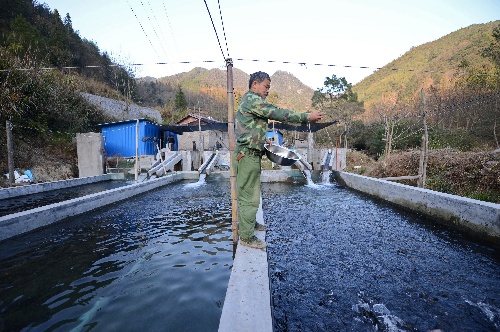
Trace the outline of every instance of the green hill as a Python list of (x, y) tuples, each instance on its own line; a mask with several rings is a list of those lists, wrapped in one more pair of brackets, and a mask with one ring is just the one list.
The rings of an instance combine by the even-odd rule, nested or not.
[[(136, 79), (137, 85), (134, 95), (141, 104), (148, 107), (155, 107), (162, 111), (167, 122), (176, 120), (177, 116), (172, 116), (173, 110), (172, 101), (174, 100), (179, 86), (186, 96), (187, 107), (191, 110), (201, 108), (201, 115), (210, 116), (221, 121), (227, 121), (227, 71), (219, 69), (207, 69), (198, 67), (189, 71), (157, 79), (150, 77)], [(272, 85), (271, 92), (268, 98), (269, 101), (281, 107), (301, 111), (311, 111), (311, 99), (314, 92), (289, 72), (278, 71), (271, 75)], [(233, 67), (233, 83), (236, 108), (241, 97), (248, 89), (249, 74)]]
[[(190, 92), (195, 93), (207, 94), (225, 103), (227, 96), (226, 92), (227, 88), (227, 74), (226, 70), (214, 69), (206, 69), (197, 67), (190, 71), (158, 79), (158, 81), (170, 86), (180, 86)], [(271, 94), (275, 94), (272, 101), (282, 107), (296, 109), (302, 111), (306, 111), (311, 109), (311, 98), (314, 91), (304, 84), (297, 78), (290, 73), (282, 71), (278, 71), (274, 73), (270, 73), (272, 83)], [(236, 99), (248, 90), (248, 86), (249, 74), (246, 73), (236, 68), (233, 68), (233, 83)]]
[[(494, 73), (495, 68), (491, 60), (482, 56), (480, 52), (494, 41), (492, 34), (494, 28), (499, 25), (500, 21), (473, 25), (448, 34), (437, 40), (414, 47), (399, 58), (391, 62), (353, 86), (353, 90), (358, 93), (358, 99), (364, 103), (367, 110), (375, 104), (380, 102), (382, 94), (397, 92), (401, 100), (406, 100), (418, 94), (421, 88), (451, 86), (462, 73)], [(211, 99), (210, 105), (217, 103), (216, 109), (223, 107), (226, 103), (226, 70), (195, 68), (190, 71), (162, 78), (156, 80), (166, 86), (170, 86), (170, 94), (166, 94), (161, 98), (156, 98), (149, 96), (152, 100), (165, 100), (175, 95), (175, 87), (180, 86), (191, 94), (191, 100), (195, 101)], [(272, 73), (272, 95), (270, 100), (282, 107), (306, 111), (311, 110), (311, 98), (314, 91), (305, 85), (290, 73), (283, 71)], [(234, 85), (236, 98), (247, 90), (248, 74), (234, 67)], [(160, 106), (153, 103), (148, 106)], [(144, 78), (138, 81), (143, 82)]]
[(469, 72), (467, 73), (479, 72), (494, 73), (495, 69), (491, 60), (482, 56), (480, 52), (494, 41), (492, 35), (493, 29), (499, 25), (500, 21), (483, 24), (475, 24), (451, 33), (439, 39), (413, 48), (400, 57), (372, 74), (353, 86), (353, 90), (358, 93), (359, 99), (365, 102), (367, 108), (376, 103), (380, 102), (382, 94), (392, 91), (398, 91), (403, 99), (419, 93), (420, 89), (431, 85), (438, 87), (452, 83), (460, 73)]

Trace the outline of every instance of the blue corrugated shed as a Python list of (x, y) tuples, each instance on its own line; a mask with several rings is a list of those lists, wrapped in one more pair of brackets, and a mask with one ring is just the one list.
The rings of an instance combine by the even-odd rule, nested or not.
[[(178, 151), (178, 138), (177, 134), (174, 133), (169, 131), (164, 131), (163, 134), (163, 138), (162, 147), (166, 147), (173, 151)], [(173, 141), (172, 140), (173, 137)], [(173, 146), (172, 145), (173, 142)]]
[[(104, 138), (104, 145), (106, 153), (108, 157), (115, 156), (134, 157), (136, 153), (136, 129), (137, 119), (117, 122), (100, 124), (102, 128), (102, 134)], [(154, 122), (146, 119), (139, 119), (139, 155), (155, 155), (157, 151), (154, 139), (145, 139), (148, 138), (155, 138), (160, 139), (160, 130)]]
[[(279, 143), (277, 144), (282, 145), (283, 143), (283, 134), (279, 131), (268, 131), (266, 134), (266, 140), (270, 140), (273, 141), (275, 133), (277, 133)], [(278, 142), (274, 142), (275, 145)]]

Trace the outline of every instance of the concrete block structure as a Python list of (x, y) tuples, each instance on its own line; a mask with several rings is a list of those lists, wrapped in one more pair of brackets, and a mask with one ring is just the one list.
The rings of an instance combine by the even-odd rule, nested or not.
[(223, 147), (229, 148), (229, 139), (227, 130), (224, 131), (220, 130), (208, 130), (198, 131), (199, 127), (214, 124), (222, 124), (222, 123), (210, 117), (206, 117), (195, 114), (188, 114), (187, 116), (177, 122), (176, 125), (183, 126), (189, 126), (192, 131), (187, 131), (177, 136), (178, 142), (178, 149), (181, 150), (195, 151), (214, 150)]
[(157, 125), (152, 121), (145, 119), (136, 119), (102, 124), (98, 125), (102, 128), (102, 135), (104, 139), (104, 147), (107, 157), (111, 157), (118, 156), (127, 158), (136, 156), (136, 144), (138, 144), (138, 155), (155, 155), (157, 152), (157, 143), (159, 146), (160, 131)]
[(78, 160), (79, 178), (85, 177), (98, 176), (104, 174), (105, 167), (104, 144), (103, 138), (101, 133), (95, 133), (91, 132), (89, 133), (77, 133), (76, 136)]

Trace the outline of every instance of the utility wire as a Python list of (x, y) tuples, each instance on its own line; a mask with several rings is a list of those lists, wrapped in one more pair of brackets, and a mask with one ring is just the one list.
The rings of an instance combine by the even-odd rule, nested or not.
[(226, 45), (227, 52), (228, 58), (230, 58), (228, 46), (224, 25), (222, 15), (220, 3), (220, 1), (218, 0), (219, 11), (220, 15), (221, 22), (224, 36), (224, 38)]
[[(113, 67), (136, 66), (163, 65), (193, 64), (196, 63), (216, 63), (221, 61), (219, 60), (203, 60), (199, 61), (188, 61), (166, 62), (144, 63), (130, 63), (125, 65), (113, 64), (106, 66), (98, 65), (76, 66), (53, 67), (27, 68), (0, 69), (0, 72), (9, 72), (13, 70), (29, 71), (34, 70), (45, 70), (68, 69), (81, 69), (90, 68)], [(263, 60), (253, 59), (243, 59), (239, 58), (233, 60), (238, 61), (263, 62), (271, 63), (294, 64), (307, 67), (307, 66), (326, 67), (333, 67), (357, 69), (368, 69), (381, 70), (385, 68), (381, 67), (358, 66), (350, 65), (323, 64), (317, 63), (296, 62), (288, 61)], [(392, 67), (385, 70), (394, 71), (421, 72), (424, 73), (439, 73), (441, 74), (456, 73), (461, 75), (470, 74), (466, 71), (449, 70), (443, 71), (410, 69), (409, 69)], [(497, 74), (472, 74), (475, 76), (500, 76)]]
[(223, 51), (222, 47), (220, 43), (219, 37), (217, 33), (217, 31), (214, 24), (210, 11), (207, 4), (206, 0), (204, 0), (205, 5), (209, 15), (212, 25), (214, 29), (214, 31), (216, 35), (219, 46), (224, 59), (225, 60), (226, 58)]
[(169, 25), (171, 35), (174, 42), (175, 47), (176, 51), (176, 55), (178, 56), (178, 48), (174, 32), (171, 24), (170, 21), (166, 7), (164, 2), (162, 2), (165, 13), (166, 18)]
[(129, 2), (127, 0), (127, 3), (129, 6), (132, 12), (136, 18), (141, 28), (150, 44), (153, 49), (153, 50), (159, 59), (161, 59), (160, 58), (150, 39), (142, 25), (139, 19), (133, 9)]
[(148, 14), (146, 10), (146, 8), (143, 2), (141, 0), (140, 2), (143, 8), (147, 18), (150, 23), (154, 33), (156, 36), (165, 55), (167, 53), (159, 37), (158, 33), (157, 33), (153, 23)]
[(163, 30), (157, 19), (152, 7), (149, 1), (148, 0), (148, 4), (151, 12), (158, 27), (159, 28), (162, 39), (166, 47), (168, 48), (168, 43), (163, 32)]

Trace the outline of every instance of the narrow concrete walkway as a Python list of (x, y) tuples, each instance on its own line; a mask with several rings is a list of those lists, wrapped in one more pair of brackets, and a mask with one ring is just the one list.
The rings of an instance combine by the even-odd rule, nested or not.
[[(271, 308), (270, 293), (270, 287), (268, 271), (267, 251), (259, 249), (254, 249), (238, 244), (225, 299), (219, 327), (219, 332), (232, 332), (236, 331), (241, 332), (273, 332)], [(264, 224), (262, 206), (261, 205), (257, 214), (257, 222)], [(257, 237), (263, 241), (265, 238), (265, 232), (255, 232)]]

